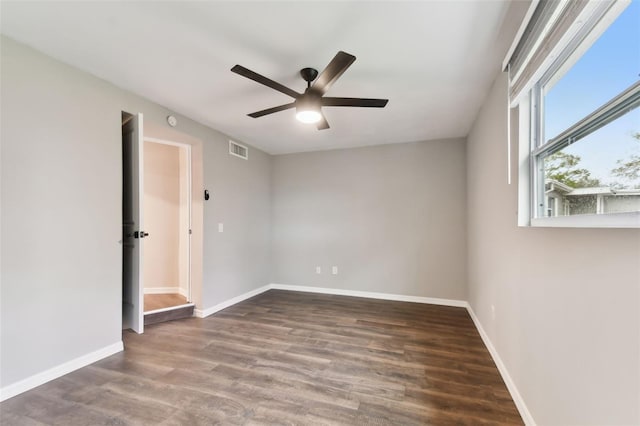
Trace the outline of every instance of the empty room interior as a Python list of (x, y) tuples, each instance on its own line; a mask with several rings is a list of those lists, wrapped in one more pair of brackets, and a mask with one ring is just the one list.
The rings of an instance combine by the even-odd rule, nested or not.
[(550, 425), (640, 425), (640, 0), (280, 1), (18, 2), (0, 1), (0, 183), (1, 187), (0, 318), (0, 421), (1, 425), (196, 424), (394, 425), (505, 424)]

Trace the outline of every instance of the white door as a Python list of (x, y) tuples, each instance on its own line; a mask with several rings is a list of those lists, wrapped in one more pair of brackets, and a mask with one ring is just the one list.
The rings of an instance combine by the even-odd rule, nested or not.
[(142, 114), (133, 115), (122, 127), (123, 159), (123, 283), (123, 328), (129, 328), (138, 333), (144, 333), (144, 288), (142, 259), (144, 237), (148, 235), (144, 232), (143, 221), (142, 197), (144, 193), (143, 188), (143, 117)]

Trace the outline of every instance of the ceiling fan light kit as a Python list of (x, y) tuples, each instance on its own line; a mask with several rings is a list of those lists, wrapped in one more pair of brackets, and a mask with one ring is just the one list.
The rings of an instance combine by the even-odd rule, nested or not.
[[(296, 119), (303, 123), (317, 123), (322, 119), (321, 106), (321, 96), (316, 96), (314, 92), (310, 92), (305, 94), (307, 96), (302, 96), (295, 101), (296, 113)], [(318, 71), (313, 70), (316, 76)], [(304, 70), (300, 72), (302, 74)]]
[(387, 105), (388, 99), (346, 98), (324, 97), (324, 95), (334, 83), (357, 58), (353, 55), (340, 51), (319, 75), (317, 70), (312, 68), (303, 68), (300, 72), (301, 76), (307, 83), (307, 87), (304, 93), (299, 93), (283, 85), (239, 65), (234, 66), (231, 71), (292, 97), (294, 102), (247, 114), (253, 118), (257, 118), (287, 109), (296, 108), (296, 118), (303, 123), (315, 123), (318, 130), (328, 129), (329, 125), (322, 112), (322, 106), (328, 106), (335, 107), (339, 106), (346, 107), (370, 107), (381, 108)]
[(301, 122), (307, 124), (311, 124), (316, 123), (320, 121), (322, 117), (322, 115), (319, 111), (311, 109), (303, 109), (297, 108), (296, 119)]

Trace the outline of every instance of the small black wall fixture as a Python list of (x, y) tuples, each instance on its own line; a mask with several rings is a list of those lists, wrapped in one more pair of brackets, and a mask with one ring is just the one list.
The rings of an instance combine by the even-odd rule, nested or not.
[(205, 189), (204, 192), (204, 200), (207, 201), (209, 200), (210, 196), (209, 191)]

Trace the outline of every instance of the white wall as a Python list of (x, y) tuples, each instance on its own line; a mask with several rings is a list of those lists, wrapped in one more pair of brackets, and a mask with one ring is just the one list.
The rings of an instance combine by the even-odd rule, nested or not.
[[(189, 274), (190, 264), (190, 239), (189, 235), (190, 215), (189, 180), (190, 176), (189, 169), (189, 151), (183, 147), (179, 149), (179, 186), (180, 190), (179, 207), (179, 228), (185, 232), (179, 232), (179, 249), (178, 247), (179, 257), (178, 261), (179, 269), (179, 292), (189, 300), (189, 282), (190, 278)], [(199, 270), (203, 269), (200, 263)], [(201, 194), (196, 194), (200, 198)]]
[[(144, 142), (144, 209), (144, 230), (150, 234), (144, 241), (144, 284), (145, 290), (151, 288), (180, 288), (180, 229), (181, 192), (180, 147), (149, 142)], [(183, 228), (185, 234), (187, 229)]]
[[(5, 387), (81, 356), (121, 341), (121, 211), (122, 195), (121, 111), (143, 112), (146, 123), (163, 123), (171, 111), (37, 52), (6, 37), (1, 37), (1, 202), (2, 208), (0, 316), (0, 386)], [(178, 130), (201, 141), (204, 166), (204, 185), (212, 192), (212, 199), (204, 205), (204, 260), (203, 275), (203, 287), (197, 290), (200, 308), (206, 308), (265, 284), (269, 274), (270, 156), (251, 147), (249, 162), (228, 155), (228, 137), (174, 113), (179, 121)], [(217, 222), (225, 222), (225, 234), (216, 233)], [(194, 188), (194, 198), (202, 199), (202, 188)]]
[[(427, 297), (466, 300), (465, 189), (465, 139), (451, 139), (424, 142), (274, 156), (272, 195), (273, 235), (273, 257), (272, 282), (279, 284), (313, 286)], [(338, 265), (338, 275), (331, 275), (330, 268)], [(321, 266), (323, 274), (316, 274), (315, 266)]]
[[(541, 425), (628, 425), (640, 423), (640, 229), (517, 228), (517, 182), (506, 185), (506, 78), (501, 75), (497, 79), (470, 133), (467, 144), (468, 268), (469, 301), (505, 364), (535, 421)], [(495, 318), (492, 318), (491, 305), (495, 306)]]

